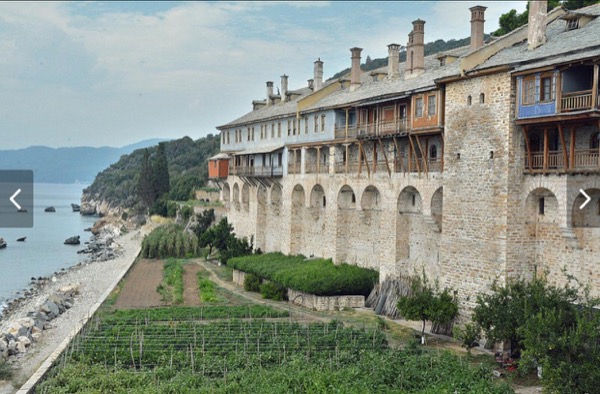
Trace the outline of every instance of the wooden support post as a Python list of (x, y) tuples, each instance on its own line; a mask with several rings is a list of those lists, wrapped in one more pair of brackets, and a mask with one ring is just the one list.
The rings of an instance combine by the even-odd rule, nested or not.
[(426, 153), (424, 153), (420, 143), (419, 137), (415, 135), (415, 139), (417, 143), (417, 145), (421, 154), (421, 157), (423, 161), (423, 164), (425, 175), (428, 176), (428, 167)]
[[(417, 168), (418, 173), (420, 177), (421, 170), (420, 167), (420, 164), (418, 160), (418, 156), (417, 158), (415, 153), (415, 161)], [(414, 152), (416, 152), (416, 150), (412, 141), (412, 139), (410, 135), (409, 136), (409, 142), (411, 147), (411, 151)], [(409, 167), (410, 165), (410, 160), (409, 162)]]
[(315, 148), (317, 149), (316, 161), (316, 173), (319, 174), (320, 168), (320, 151), (321, 147), (319, 146)]
[(382, 150), (386, 164), (386, 165), (388, 172), (389, 177), (391, 177), (391, 172), (387, 155), (384, 148), (380, 138), (379, 141), (379, 142), (382, 147)]
[(556, 96), (556, 113), (558, 114), (562, 112), (562, 72), (558, 72), (556, 75), (556, 84), (555, 89), (556, 93), (555, 98)]
[(569, 168), (570, 164), (568, 160), (568, 156), (566, 148), (566, 144), (563, 129), (561, 124), (558, 124), (559, 135), (560, 137), (563, 152), (564, 168), (565, 170)]
[(362, 145), (360, 141), (358, 141), (358, 175), (361, 175), (362, 169)]
[(547, 173), (548, 165), (548, 149), (549, 143), (548, 132), (548, 128), (544, 128), (544, 142), (543, 161), (543, 167), (544, 173)]
[(572, 169), (576, 168), (575, 151), (576, 139), (575, 126), (573, 126), (570, 131), (570, 168)]
[(345, 146), (345, 153), (346, 151), (345, 160), (345, 174), (349, 173), (348, 172), (349, 154), (348, 150), (349, 146), (347, 143)]
[(440, 168), (440, 172), (443, 172), (444, 168), (444, 147), (445, 143), (444, 138), (444, 132), (440, 133), (441, 143), (441, 149)]
[(597, 62), (593, 67), (593, 76), (592, 97), (592, 109), (593, 109), (597, 108), (598, 104), (598, 94), (599, 96), (598, 87), (599, 69), (599, 65)]
[(362, 153), (363, 158), (364, 156), (365, 164), (367, 169), (368, 175), (369, 178), (370, 176), (370, 168), (369, 166), (367, 157), (365, 152), (364, 151), (363, 145), (359, 142), (359, 146)]
[(377, 159), (378, 161), (377, 152), (377, 141), (375, 140), (373, 140), (373, 173), (376, 174), (377, 170)]
[(402, 171), (402, 159), (401, 154), (397, 141), (396, 137), (394, 135), (393, 140), (396, 151), (396, 153), (394, 165), (394, 172), (396, 172), (396, 161), (399, 161), (400, 165), (400, 167), (399, 171)]
[(526, 147), (528, 158), (528, 167), (531, 174), (532, 171), (532, 160), (530, 142), (528, 136), (528, 131), (527, 126), (523, 126), (523, 132), (525, 140)]
[(349, 118), (349, 108), (345, 109), (345, 111), (346, 116), (345, 119), (345, 136), (346, 140), (348, 138), (348, 134)]

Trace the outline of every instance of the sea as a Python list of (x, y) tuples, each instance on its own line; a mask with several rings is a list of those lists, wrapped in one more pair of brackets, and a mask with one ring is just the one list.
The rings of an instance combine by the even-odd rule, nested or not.
[[(92, 226), (97, 217), (82, 216), (77, 212), (72, 211), (71, 203), (80, 204), (83, 189), (89, 185), (83, 184), (56, 184), (34, 183), (34, 209), (33, 228), (0, 228), (0, 235), (7, 243), (7, 247), (0, 250), (0, 314), (7, 301), (21, 296), (24, 291), (31, 287), (31, 278), (46, 277), (76, 264), (84, 259), (83, 255), (78, 255), (77, 251), (84, 248), (84, 242), (89, 241), (91, 233), (83, 230)], [(80, 235), (81, 246), (63, 245), (68, 237)], [(53, 206), (57, 212), (44, 212), (45, 208)], [(25, 242), (16, 242), (19, 237), (26, 237)]]

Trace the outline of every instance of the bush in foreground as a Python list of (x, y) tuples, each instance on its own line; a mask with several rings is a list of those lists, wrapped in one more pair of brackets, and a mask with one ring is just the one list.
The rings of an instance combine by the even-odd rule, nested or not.
[(197, 256), (199, 251), (198, 245), (198, 241), (195, 235), (185, 232), (182, 226), (173, 224), (169, 224), (157, 228), (147, 235), (142, 242), (141, 257), (149, 259), (174, 257), (179, 258)]

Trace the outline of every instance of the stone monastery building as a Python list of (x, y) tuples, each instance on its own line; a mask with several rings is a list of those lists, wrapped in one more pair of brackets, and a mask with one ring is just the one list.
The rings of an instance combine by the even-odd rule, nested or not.
[[(399, 63), (400, 44), (389, 44), (388, 66), (371, 72), (360, 72), (361, 48), (351, 48), (351, 74), (336, 80), (323, 82), (323, 61), (314, 61), (314, 76), (303, 89), (288, 90), (288, 76), (281, 76), (281, 94), (273, 94), (273, 82), (267, 82), (266, 99), (253, 101), (251, 112), (220, 127), (221, 153), (209, 162), (210, 176), (217, 181), (237, 236), (253, 236), (257, 249), (318, 256), (379, 270), (381, 279), (409, 275), (424, 269), (429, 278), (438, 278), (441, 286), (457, 288), (463, 311), (473, 308), (476, 293), (488, 290), (494, 279), (501, 283), (513, 276), (527, 277), (547, 271), (551, 281), (564, 284), (563, 268), (583, 282), (592, 283), (593, 295), (600, 296), (600, 159), (599, 150), (600, 100), (598, 87), (600, 58), (600, 4), (569, 12), (561, 7), (548, 11), (546, 1), (530, 1), (529, 24), (484, 44), (484, 6), (471, 7), (471, 46), (424, 57), (425, 21), (417, 19), (408, 35), (406, 63)], [(580, 189), (592, 197), (582, 210), (580, 207), (586, 200)]]

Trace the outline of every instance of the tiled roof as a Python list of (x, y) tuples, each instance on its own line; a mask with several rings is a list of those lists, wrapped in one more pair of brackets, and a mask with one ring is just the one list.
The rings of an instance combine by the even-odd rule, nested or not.
[[(567, 22), (559, 18), (548, 24), (546, 32), (546, 43), (532, 50), (528, 50), (528, 46), (526, 40), (514, 46), (502, 50), (475, 68), (476, 71), (492, 67), (506, 65), (515, 65), (522, 68), (528, 63), (535, 62), (541, 66), (561, 63), (563, 57), (573, 59), (584, 59), (583, 53), (595, 47), (600, 48), (600, 18), (595, 18), (583, 27), (574, 30), (566, 31)], [(600, 3), (577, 10), (577, 13), (596, 16), (600, 16)]]

